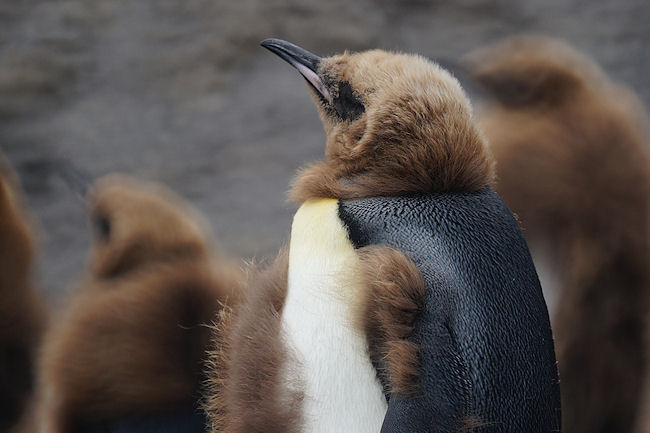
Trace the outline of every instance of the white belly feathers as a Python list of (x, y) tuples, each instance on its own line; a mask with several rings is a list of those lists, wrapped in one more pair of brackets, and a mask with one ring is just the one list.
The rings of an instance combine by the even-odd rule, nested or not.
[(287, 383), (295, 383), (295, 374), (299, 374), (305, 393), (303, 412), (305, 423), (304, 432), (315, 433), (352, 432), (379, 432), (388, 406), (367, 353), (365, 337), (355, 326), (355, 308), (358, 304), (359, 286), (357, 282), (359, 260), (338, 215), (338, 205), (335, 199), (309, 201), (302, 205), (294, 217), (291, 236), (288, 287), (282, 318), (282, 324), (289, 350), (293, 352), (297, 365), (286, 365)]

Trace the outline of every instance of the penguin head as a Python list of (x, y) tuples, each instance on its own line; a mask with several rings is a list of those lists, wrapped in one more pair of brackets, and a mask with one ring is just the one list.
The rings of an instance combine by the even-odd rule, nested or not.
[(207, 227), (196, 213), (175, 194), (159, 186), (125, 176), (112, 174), (99, 179), (89, 188), (86, 199), (91, 224), (93, 228), (93, 244), (91, 262), (91, 271), (94, 276), (100, 278), (113, 278), (141, 268), (147, 265), (185, 259), (199, 259), (207, 256), (206, 238), (209, 238)]
[(597, 95), (598, 89), (607, 86), (607, 79), (599, 68), (589, 59), (564, 43), (547, 37), (531, 36), (518, 36), (477, 50), (464, 57), (464, 67), (486, 92), (504, 106), (515, 109), (530, 108), (540, 108), (552, 110), (570, 105), (587, 92)]
[[(635, 210), (648, 194), (640, 192), (646, 188), (647, 157), (641, 148), (649, 141), (648, 119), (645, 108), (631, 90), (610, 80), (593, 60), (561, 40), (537, 36), (518, 36), (494, 43), (470, 53), (464, 58), (463, 68), (486, 92), (486, 103), (478, 109), (481, 127), (488, 137), (499, 167), (499, 184), (497, 190), (526, 226), (529, 241), (538, 236), (549, 238), (564, 236), (572, 240), (580, 233), (612, 233), (618, 221), (629, 227), (639, 227), (635, 220), (643, 214)], [(576, 229), (575, 221), (580, 221), (580, 230)], [(609, 199), (626, 196), (625, 200)], [(589, 194), (584, 191), (599, 191)]]
[[(473, 121), (470, 103), (456, 79), (436, 64), (420, 56), (374, 50), (358, 53), (348, 53), (322, 58), (290, 43), (275, 39), (267, 39), (261, 44), (294, 66), (305, 77), (327, 134), (326, 161), (329, 171), (322, 166), (320, 174), (339, 186), (331, 185), (330, 192), (336, 198), (347, 198), (417, 192), (435, 192), (445, 190), (477, 190), (490, 184), (492, 177), (492, 164), (482, 136)], [(317, 176), (316, 172), (302, 172), (303, 176)]]

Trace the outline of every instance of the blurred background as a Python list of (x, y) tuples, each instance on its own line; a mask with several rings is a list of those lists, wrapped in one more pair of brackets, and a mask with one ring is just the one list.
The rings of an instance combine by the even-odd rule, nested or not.
[(324, 133), (301, 76), (258, 44), (265, 37), (279, 37), (322, 55), (378, 47), (454, 59), (479, 46), (519, 33), (543, 34), (563, 38), (598, 61), (612, 78), (629, 86), (650, 106), (650, 25), (650, 3), (646, 0), (549, 0), (499, 1), (477, 0), (436, 1), (338, 0), (137, 0), (1, 0), (0, 5), (0, 148), (19, 173), (37, 226), (42, 249), (38, 267), (40, 285), (52, 301), (69, 288), (82, 269), (90, 239), (84, 208), (56, 174), (58, 167), (71, 163), (94, 177), (117, 170), (168, 185), (197, 207), (210, 221), (223, 251), (246, 258), (271, 257), (286, 238), (295, 206), (285, 201), (287, 187), (296, 169), (324, 153)]

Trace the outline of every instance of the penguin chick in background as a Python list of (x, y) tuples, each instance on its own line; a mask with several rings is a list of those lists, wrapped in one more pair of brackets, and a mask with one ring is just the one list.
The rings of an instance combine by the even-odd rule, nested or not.
[(647, 376), (650, 359), (643, 343), (650, 303), (650, 169), (647, 115), (639, 102), (628, 89), (612, 83), (592, 61), (561, 42), (542, 37), (518, 37), (482, 49), (469, 55), (466, 63), (472, 75), (493, 99), (482, 108), (479, 118), (497, 160), (498, 182), (497, 189), (520, 219), (533, 246), (544, 243), (559, 277), (559, 299), (553, 320), (561, 381), (565, 433), (631, 432), (635, 423), (643, 378)]
[(506, 432), (549, 432), (559, 428), (559, 390), (548, 314), (533, 265), (515, 219), (490, 187), (493, 177), (492, 162), (483, 139), (472, 118), (470, 105), (457, 81), (437, 65), (421, 57), (378, 50), (321, 58), (285, 41), (270, 39), (261, 44), (297, 68), (307, 81), (327, 133), (326, 159), (299, 172), (290, 195), (302, 204), (294, 217), (288, 254), (284, 254), (252, 284), (249, 297), (230, 320), (225, 348), (214, 359), (217, 390), (209, 410), (216, 432), (454, 432), (464, 430)]
[(4, 432), (17, 421), (26, 408), (34, 388), (35, 364), (37, 348), (46, 323), (46, 309), (43, 301), (32, 284), (32, 271), (35, 249), (28, 216), (22, 207), (17, 182), (12, 171), (0, 154), (0, 431)]
[[(635, 433), (650, 433), (650, 378), (648, 374), (646, 374), (638, 413)], [(646, 344), (646, 355), (647, 351), (650, 347), (650, 317), (649, 319), (649, 324), (646, 330), (647, 337)]]
[(39, 431), (57, 433), (84, 431), (151, 431), (202, 432), (206, 421), (196, 411), (206, 354), (211, 336), (210, 325), (225, 305), (237, 301), (240, 281), (238, 269), (214, 253), (209, 235), (200, 217), (174, 194), (164, 188), (123, 176), (110, 175), (97, 181), (85, 195), (94, 235), (88, 275), (70, 297), (69, 303), (46, 337), (40, 367)]

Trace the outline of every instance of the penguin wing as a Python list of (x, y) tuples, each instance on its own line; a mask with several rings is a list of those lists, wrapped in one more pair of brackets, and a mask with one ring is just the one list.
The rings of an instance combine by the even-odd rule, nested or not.
[[(412, 260), (395, 248), (384, 246), (370, 246), (359, 249), (362, 266), (362, 276), (365, 289), (361, 321), (367, 338), (370, 357), (377, 371), (388, 401), (388, 408), (382, 429), (382, 433), (405, 432), (455, 432), (465, 424), (470, 402), (466, 369), (448, 325), (424, 309), (427, 289), (422, 275)], [(420, 321), (427, 321), (427, 327), (417, 326)]]
[(368, 246), (357, 250), (361, 260), (361, 269), (363, 285), (365, 291), (362, 303), (361, 321), (368, 343), (369, 354), (381, 380), (385, 393), (398, 392), (408, 394), (414, 393), (416, 388), (419, 364), (419, 346), (409, 340), (414, 329), (415, 318), (422, 309), (426, 288), (425, 284), (419, 271), (410, 259), (399, 250), (384, 246)]

